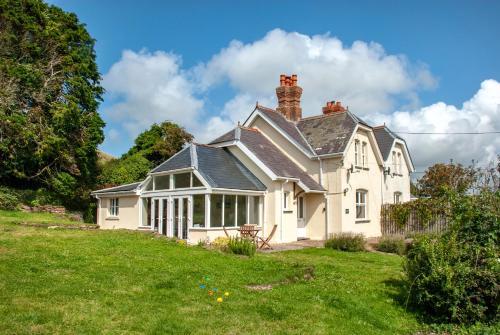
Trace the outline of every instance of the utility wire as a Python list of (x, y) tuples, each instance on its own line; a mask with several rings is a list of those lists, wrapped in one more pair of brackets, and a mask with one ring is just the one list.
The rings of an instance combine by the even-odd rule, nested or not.
[(411, 132), (393, 131), (394, 133), (399, 134), (420, 135), (435, 135), (433, 134), (442, 135), (475, 135), (494, 134), (500, 134), (500, 131), (496, 131), (476, 132)]

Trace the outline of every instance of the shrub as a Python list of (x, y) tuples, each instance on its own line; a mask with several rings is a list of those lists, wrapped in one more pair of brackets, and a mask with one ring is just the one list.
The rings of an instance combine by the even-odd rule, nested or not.
[(209, 245), (214, 248), (223, 251), (227, 251), (229, 242), (229, 238), (227, 237), (218, 237)]
[(452, 195), (450, 199), (451, 211), (450, 210), (451, 229), (441, 235), (425, 235), (416, 237), (405, 259), (404, 270), (410, 287), (409, 300), (412, 304), (419, 308), (434, 321), (470, 324), (480, 322), (498, 321), (500, 298), (500, 232), (498, 218), (498, 205), (500, 201), (500, 194), (485, 191), (479, 196)]
[(403, 255), (404, 254), (406, 250), (406, 246), (405, 241), (403, 236), (397, 235), (392, 235), (388, 236), (385, 236), (381, 237), (377, 245), (376, 249), (382, 252), (390, 253), (394, 253), (399, 255)]
[(9, 189), (4, 187), (0, 187), (0, 209), (12, 210), (16, 209), (20, 202), (20, 200), (18, 196), (13, 192)]
[(365, 240), (363, 234), (359, 234), (347, 232), (348, 233), (344, 233), (332, 234), (329, 239), (325, 243), (325, 247), (345, 251), (364, 251)]
[(234, 254), (245, 255), (250, 257), (254, 256), (254, 255), (256, 251), (256, 246), (254, 242), (252, 240), (244, 238), (238, 237), (231, 237), (229, 238), (228, 249), (229, 251)]

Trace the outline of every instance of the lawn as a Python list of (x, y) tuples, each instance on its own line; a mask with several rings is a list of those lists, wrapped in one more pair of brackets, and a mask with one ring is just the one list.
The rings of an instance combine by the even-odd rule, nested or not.
[[(111, 334), (225, 333), (236, 334), (410, 334), (420, 327), (416, 317), (395, 301), (397, 293), (396, 284), (401, 277), (401, 257), (371, 253), (346, 253), (323, 249), (310, 249), (268, 254), (258, 254), (253, 258), (224, 254), (194, 246), (188, 247), (147, 233), (120, 231), (84, 231), (28, 227), (0, 221), (0, 333), (13, 334), (41, 333), (46, 334), (102, 333)], [(221, 295), (208, 296), (208, 288), (215, 288), (231, 294), (218, 304), (215, 299)], [(270, 291), (251, 291), (245, 286), (275, 284)], [(314, 280), (305, 280), (304, 275), (314, 268)], [(199, 288), (203, 282), (209, 284), (207, 289)]]
[(45, 213), (47, 212), (28, 212), (18, 211), (4, 210), (0, 210), (0, 223), (24, 223), (28, 224), (51, 225), (68, 225), (83, 224), (82, 222), (74, 220), (68, 215)]

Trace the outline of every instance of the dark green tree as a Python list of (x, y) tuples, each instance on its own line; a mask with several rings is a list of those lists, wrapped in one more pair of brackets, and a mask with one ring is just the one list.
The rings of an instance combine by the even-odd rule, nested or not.
[(152, 167), (152, 163), (140, 154), (134, 154), (123, 158), (112, 160), (104, 164), (102, 168), (102, 171), (98, 179), (99, 188), (105, 188), (134, 182), (143, 180)]
[(155, 166), (166, 160), (182, 149), (185, 144), (192, 141), (193, 136), (183, 128), (172, 122), (167, 121), (160, 124), (153, 124), (150, 129), (143, 132), (136, 138), (134, 146), (123, 156), (126, 157), (137, 154), (141, 154)]
[(82, 194), (95, 182), (97, 155), (97, 146), (104, 140), (103, 129), (104, 124), (97, 111), (103, 92), (95, 59), (94, 41), (75, 14), (66, 12), (55, 6), (50, 6), (39, 0), (0, 0), (0, 182), (28, 187), (47, 187), (67, 198)]

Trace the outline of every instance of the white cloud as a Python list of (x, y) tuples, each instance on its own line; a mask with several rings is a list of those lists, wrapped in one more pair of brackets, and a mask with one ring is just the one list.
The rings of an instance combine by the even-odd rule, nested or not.
[[(391, 128), (403, 132), (437, 132), (441, 133), (462, 132), (490, 132), (500, 130), (500, 82), (491, 79), (483, 81), (477, 93), (460, 108), (440, 102), (411, 111), (397, 111), (390, 115), (377, 115), (372, 118), (379, 123), (385, 122)], [(500, 136), (496, 134), (488, 134), (484, 135), (402, 135), (406, 140), (419, 171), (437, 162), (448, 162), (450, 158), (457, 162), (469, 165), (473, 158), (481, 164), (485, 164), (495, 159), (496, 155), (500, 153)]]
[[(341, 100), (362, 116), (374, 112), (388, 112), (393, 109), (397, 98), (405, 98), (414, 104), (417, 97), (416, 91), (423, 88), (433, 88), (436, 84), (436, 80), (425, 65), (409, 63), (404, 55), (388, 55), (380, 44), (357, 41), (350, 46), (344, 46), (338, 38), (325, 35), (309, 36), (297, 33), (290, 33), (277, 29), (268, 33), (263, 39), (247, 44), (236, 41), (231, 42), (229, 46), (217, 54), (208, 62), (195, 68), (200, 87), (207, 90), (220, 83), (226, 81), (238, 92), (247, 96), (251, 101), (268, 99), (275, 89), (281, 73), (297, 73), (299, 77), (299, 85), (304, 88), (302, 103), (304, 116), (317, 114), (326, 101)], [(276, 104), (273, 96), (271, 108)]]
[[(389, 55), (378, 43), (357, 41), (347, 47), (338, 39), (327, 34), (311, 36), (275, 29), (261, 39), (247, 44), (235, 40), (207, 61), (192, 68), (183, 68), (180, 56), (167, 52), (124, 51), (121, 58), (104, 76), (103, 84), (111, 98), (103, 112), (114, 128), (121, 127), (128, 132), (131, 139), (154, 122), (171, 120), (185, 127), (196, 136), (196, 141), (205, 142), (218, 136), (246, 118), (253, 109), (257, 100), (264, 106), (276, 107), (275, 89), (281, 73), (298, 74), (299, 84), (304, 90), (302, 100), (303, 116), (318, 114), (327, 100), (340, 100), (359, 116), (379, 122), (385, 122), (394, 129), (414, 131), (446, 131), (498, 129), (500, 120), (498, 106), (500, 90), (498, 82), (492, 80), (484, 82), (477, 94), (459, 109), (441, 102), (422, 108), (419, 99), (419, 90), (436, 88), (437, 81), (425, 64), (412, 63), (403, 55)], [(500, 145), (495, 137), (445, 136), (413, 137), (408, 134), (407, 138), (417, 166), (425, 166), (436, 161), (445, 161), (449, 158), (462, 159), (484, 159), (498, 153)], [(208, 110), (213, 104), (211, 93), (228, 85), (235, 95), (223, 104), (222, 110)], [(402, 111), (392, 113), (396, 108)]]
[(124, 129), (128, 131), (133, 138), (153, 123), (169, 120), (179, 123), (188, 128), (196, 127), (199, 114), (203, 107), (203, 100), (194, 96), (194, 87), (181, 67), (181, 58), (176, 55), (159, 51), (152, 53), (143, 50), (138, 53), (127, 50), (122, 53), (122, 58), (112, 66), (108, 73), (104, 75), (103, 84), (112, 101), (112, 105), (103, 111), (112, 121), (121, 123)]

